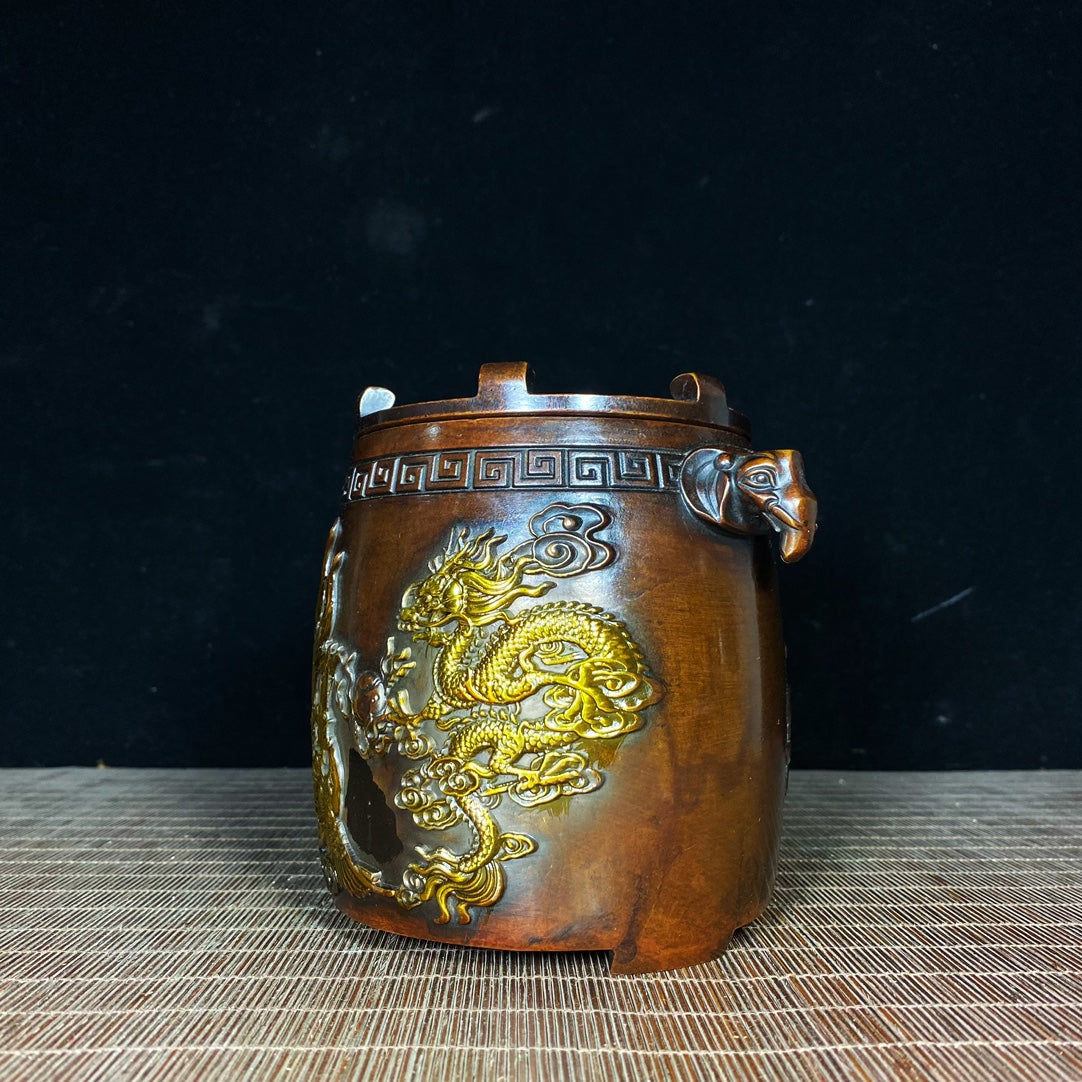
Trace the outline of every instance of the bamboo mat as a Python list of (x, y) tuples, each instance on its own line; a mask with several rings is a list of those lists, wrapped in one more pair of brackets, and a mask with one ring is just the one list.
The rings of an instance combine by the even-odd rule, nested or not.
[(725, 1079), (1082, 1080), (1082, 773), (793, 774), (777, 898), (761, 920), (738, 934), (723, 961), (650, 977), (609, 977), (603, 954), (518, 954), (432, 946), (366, 930), (334, 914), (317, 868), (309, 779), (302, 771), (0, 771), (0, 1080), (363, 1079), (373, 1082)]

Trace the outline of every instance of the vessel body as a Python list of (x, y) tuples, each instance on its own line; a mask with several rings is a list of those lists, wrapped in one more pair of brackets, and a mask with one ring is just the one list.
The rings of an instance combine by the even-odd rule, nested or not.
[[(324, 869), (338, 908), (366, 925), (419, 938), (494, 949), (611, 950), (614, 972), (644, 972), (690, 965), (720, 954), (735, 929), (753, 920), (768, 899), (774, 878), (788, 759), (787, 692), (771, 526), (761, 509), (784, 505), (800, 555), (814, 530), (814, 502), (799, 469), (758, 464), (739, 419), (716, 399), (721, 387), (695, 376), (677, 417), (645, 407), (562, 400), (564, 408), (531, 407), (518, 366), (485, 366), (480, 394), (463, 408), (384, 410), (362, 424), (324, 564), (315, 651), (313, 765)], [(746, 486), (771, 480), (775, 495), (760, 499)]]

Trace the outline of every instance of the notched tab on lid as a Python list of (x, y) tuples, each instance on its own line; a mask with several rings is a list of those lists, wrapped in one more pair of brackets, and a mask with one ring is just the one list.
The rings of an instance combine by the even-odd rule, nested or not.
[(394, 404), (396, 399), (395, 394), (388, 389), (377, 386), (370, 386), (361, 394), (358, 405), (359, 418), (363, 419), (377, 412), (391, 408)]
[(705, 418), (720, 424), (729, 424), (729, 410), (725, 388), (719, 380), (713, 377), (693, 372), (677, 375), (670, 384), (670, 395), (675, 400), (702, 405)]
[(477, 400), (483, 404), (491, 403), (496, 406), (506, 408), (526, 405), (532, 394), (534, 382), (534, 374), (532, 369), (526, 362), (496, 362), (482, 364), (479, 371)]

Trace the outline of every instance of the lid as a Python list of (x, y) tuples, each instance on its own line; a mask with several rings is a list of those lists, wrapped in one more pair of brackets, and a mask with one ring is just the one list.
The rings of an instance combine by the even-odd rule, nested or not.
[(712, 377), (690, 372), (679, 375), (670, 383), (671, 399), (583, 394), (544, 395), (531, 393), (532, 372), (526, 363), (485, 363), (480, 367), (478, 390), (476, 397), (395, 406), (395, 394), (383, 387), (368, 387), (359, 400), (359, 433), (402, 424), (465, 416), (526, 415), (593, 415), (624, 416), (647, 420), (665, 420), (733, 430), (746, 438), (749, 434), (749, 422), (742, 414), (728, 407), (724, 385)]

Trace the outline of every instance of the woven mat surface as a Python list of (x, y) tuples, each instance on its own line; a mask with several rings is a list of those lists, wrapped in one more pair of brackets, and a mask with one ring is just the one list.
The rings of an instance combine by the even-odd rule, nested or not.
[(303, 771), (141, 771), (75, 770), (0, 771), (0, 1080), (169, 1079), (509, 1080), (822, 1079), (1082, 1079), (1082, 773), (793, 774), (777, 897), (762, 919), (738, 934), (723, 961), (648, 977), (610, 977), (602, 954), (521, 954), (434, 946), (364, 929), (333, 912), (318, 871), (309, 778)]

